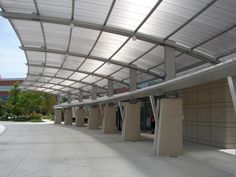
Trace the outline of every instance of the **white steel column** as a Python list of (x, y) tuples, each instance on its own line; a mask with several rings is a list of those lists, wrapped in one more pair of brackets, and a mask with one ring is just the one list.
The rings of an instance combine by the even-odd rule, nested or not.
[(157, 100), (156, 104), (155, 105), (155, 100), (153, 95), (149, 96), (150, 100), (153, 113), (153, 115), (155, 119), (155, 124), (154, 139), (154, 146), (153, 144), (154, 152), (155, 157), (157, 153), (156, 149), (157, 150), (158, 133), (159, 121), (159, 116), (160, 104), (160, 100)]
[(228, 76), (227, 78), (230, 91), (233, 105), (235, 113), (236, 113), (236, 76)]

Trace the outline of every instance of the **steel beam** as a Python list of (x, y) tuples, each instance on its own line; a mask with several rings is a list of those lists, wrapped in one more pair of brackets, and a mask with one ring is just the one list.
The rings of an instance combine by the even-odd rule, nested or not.
[(111, 103), (139, 98), (145, 97), (151, 95), (161, 95), (167, 92), (168, 92), (181, 89), (190, 87), (212, 81), (221, 79), (226, 77), (230, 75), (236, 75), (236, 59), (232, 60), (230, 60), (217, 65), (212, 66), (198, 71), (193, 73), (187, 74), (183, 76), (178, 77), (165, 82), (161, 83), (141, 89), (136, 90), (134, 91), (117, 94), (111, 97), (109, 97), (105, 96), (93, 101), (91, 100), (85, 100), (81, 103), (75, 103), (70, 105), (66, 104), (68, 105), (63, 104), (55, 106), (55, 108), (68, 107), (70, 107), (74, 105), (87, 105)]
[[(22, 13), (6, 12), (0, 12), (0, 15), (6, 18), (12, 20), (10, 19), (26, 20), (44, 22), (57, 24), (68, 25), (72, 24), (76, 27), (78, 27), (96, 30), (103, 31), (115, 34), (126, 36), (128, 37), (133, 36), (134, 32), (132, 31), (127, 30), (113, 27), (105, 26), (92, 23), (68, 19), (55, 17), (43, 16), (36, 14), (26, 14)], [(196, 57), (200, 59), (213, 64), (217, 64), (218, 63), (215, 59), (214, 57), (206, 55), (206, 54), (196, 51), (190, 49), (177, 44), (172, 41), (162, 39), (162, 38), (155, 37), (139, 33), (136, 33), (135, 35), (137, 39), (156, 44), (163, 45), (168, 45), (174, 47), (176, 50), (194, 57)]]
[[(21, 49), (27, 51), (44, 52), (53, 53), (57, 54), (68, 55), (76, 57), (88, 58), (94, 60), (105, 62), (107, 62), (107, 60), (106, 58), (96, 57), (98, 56), (93, 56), (89, 55), (89, 57), (87, 55), (79, 53), (72, 52), (60, 51), (62, 50), (47, 49), (31, 47), (21, 47)], [(136, 67), (138, 66), (134, 67), (134, 66), (127, 63), (114, 60), (110, 60), (109, 62), (116, 65), (128, 68), (131, 68), (137, 70), (141, 72), (146, 73), (155, 77), (161, 78), (164, 79), (163, 76), (161, 76), (158, 74), (154, 72), (148, 71), (142, 68)]]

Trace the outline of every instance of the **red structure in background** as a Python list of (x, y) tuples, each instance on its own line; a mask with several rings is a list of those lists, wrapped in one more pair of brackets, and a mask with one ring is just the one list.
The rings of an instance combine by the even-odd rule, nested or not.
[(24, 79), (18, 78), (10, 78), (2, 79), (0, 76), (0, 99), (4, 101), (7, 101), (9, 96), (9, 91), (13, 86), (15, 83), (19, 82), (19, 83), (23, 82)]

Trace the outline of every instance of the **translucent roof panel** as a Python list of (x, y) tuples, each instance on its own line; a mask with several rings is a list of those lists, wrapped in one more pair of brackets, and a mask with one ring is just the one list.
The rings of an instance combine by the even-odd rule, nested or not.
[(50, 88), (56, 85), (52, 84), (44, 84), (43, 87)]
[(33, 84), (35, 85), (34, 86), (40, 87), (44, 85), (45, 84), (37, 82)]
[(62, 64), (65, 58), (65, 55), (58, 54), (52, 53), (47, 53), (46, 58), (46, 65), (49, 66), (53, 66), (60, 67)]
[(59, 84), (67, 86), (71, 85), (75, 83), (74, 81), (70, 81), (66, 80), (62, 82)]
[(160, 64), (164, 62), (164, 47), (161, 46), (157, 46), (148, 53), (135, 62), (133, 63), (140, 67), (146, 69), (148, 69), (152, 67)]
[(47, 16), (51, 16), (65, 18), (71, 18), (72, 12), (72, 2), (70, 3), (68, 3), (68, 0), (49, 0), (51, 1), (45, 0), (38, 0), (40, 1), (36, 1), (38, 6), (40, 15)]
[(79, 88), (86, 86), (85, 84), (79, 83), (74, 83), (76, 84), (72, 84), (71, 87), (78, 89)]
[(70, 32), (70, 26), (64, 25), (55, 24), (49, 23), (45, 23), (44, 21), (43, 25), (45, 34), (47, 48), (54, 49), (56, 49), (66, 51), (68, 47), (69, 38)]
[(151, 35), (164, 38), (167, 36), (184, 23), (191, 17), (203, 8), (210, 0), (201, 1), (197, 0), (164, 0), (146, 22), (140, 29), (139, 32), (145, 33)]
[(41, 27), (39, 22), (32, 21), (18, 20), (12, 20), (12, 22), (16, 30), (17, 30), (22, 42), (24, 46), (37, 47), (39, 47), (44, 46), (43, 33), (42, 35)]
[(71, 56), (67, 57), (63, 65), (64, 68), (70, 69), (74, 69), (74, 70), (76, 69), (83, 63), (84, 59), (85, 58), (78, 57)]
[(91, 54), (92, 55), (104, 58), (108, 58), (112, 56), (125, 41), (128, 38), (120, 35), (104, 32), (103, 32), (99, 40)]
[(74, 27), (73, 30), (71, 39), (70, 50), (71, 52), (75, 52), (85, 54), (87, 55), (89, 53), (93, 46), (98, 36), (99, 32), (99, 31), (82, 28)]
[(123, 69), (118, 72), (111, 75), (113, 77), (116, 79), (121, 80), (127, 78), (129, 75), (129, 69), (127, 68), (125, 68)]
[(156, 0), (145, 0), (147, 1), (139, 0), (134, 0), (136, 1), (128, 0), (120, 0), (116, 2), (110, 17), (107, 24), (110, 26), (112, 26), (129, 29), (134, 31), (146, 16), (150, 11), (155, 4), (156, 2)]
[(31, 0), (1, 0), (1, 3), (4, 4), (4, 9), (7, 11), (20, 13), (24, 13), (29, 14), (36, 13), (36, 9), (33, 1)]
[(64, 70), (60, 70), (57, 74), (56, 76), (62, 78), (68, 78), (73, 72), (72, 71)]
[(28, 62), (29, 64), (33, 64), (42, 65), (40, 64), (45, 63), (45, 53), (41, 52), (39, 52), (27, 51), (26, 54), (28, 58)]
[(236, 2), (234, 1), (229, 0), (228, 2), (232, 1), (231, 2), (231, 7), (229, 8), (229, 4), (224, 2), (226, 1), (224, 0), (219, 0), (215, 3), (195, 19), (172, 37), (171, 39), (176, 41), (181, 44), (186, 46), (193, 47), (204, 41), (214, 35), (222, 31), (230, 26), (235, 23), (235, 18), (236, 14), (235, 10), (231, 11), (229, 9), (235, 9), (236, 7)]
[(90, 22), (103, 25), (104, 23), (108, 13), (111, 6), (112, 0), (98, 0), (100, 1), (89, 0), (83, 1), (85, 0), (75, 0), (75, 11), (74, 18), (77, 20), (83, 21)]
[(141, 82), (152, 79), (154, 79), (154, 77), (149, 75), (145, 73), (141, 73), (137, 75), (137, 81), (138, 83)]
[(49, 77), (46, 77), (42, 76), (44, 77), (40, 77), (38, 81), (41, 82), (47, 82), (53, 78)]
[(103, 79), (101, 80), (97, 82), (96, 81), (96, 85), (101, 86), (99, 87), (103, 87), (107, 86), (108, 82), (108, 80), (107, 79)]
[(126, 44), (112, 59), (112, 60), (116, 60), (125, 62), (129, 63), (141, 56), (142, 54), (146, 52), (153, 47), (154, 47), (154, 44), (153, 44), (139, 40), (136, 40), (130, 39)]
[(236, 28), (233, 29), (228, 32), (222, 35), (197, 48), (197, 50), (207, 53), (208, 53), (216, 57), (217, 57), (224, 53), (225, 52), (235, 49), (236, 43)]
[(104, 63), (104, 62), (94, 60), (90, 59), (87, 59), (79, 69), (80, 70), (90, 72), (92, 72)]
[(120, 69), (122, 67), (117, 65), (107, 63), (104, 65), (95, 72), (95, 73), (105, 75), (109, 75), (114, 72)]
[(57, 89), (62, 89), (63, 87), (64, 86), (56, 85), (51, 88), (55, 89), (59, 90)]
[[(1, 0), (1, 6), (2, 10), (1, 15), (10, 21), (19, 38), (27, 58), (28, 70), (28, 75), (27, 80), (31, 82), (30, 86), (35, 88), (42, 87), (46, 90), (54, 92), (59, 90), (46, 85), (63, 86), (58, 93), (68, 95), (66, 93), (81, 89), (91, 95), (91, 86), (98, 84), (101, 87), (107, 87), (107, 78), (111, 76), (119, 82), (115, 87), (124, 87), (123, 80), (128, 82), (130, 69), (134, 64), (138, 73), (138, 81), (141, 82), (150, 79), (159, 78), (158, 74), (165, 76), (165, 56), (164, 47), (167, 45), (175, 48), (176, 62), (176, 67), (177, 71), (182, 73), (191, 72), (205, 62), (212, 63), (209, 65), (203, 65), (207, 67), (213, 64), (215, 60), (224, 57), (219, 61), (223, 61), (235, 57), (236, 35), (236, 10), (236, 0), (161, 0), (134, 0), (101, 0), (97, 1), (91, 0), (51, 0), (53, 1), (39, 0), (35, 1), (31, 0)], [(105, 93), (104, 89), (100, 90)]]
[(55, 75), (58, 71), (58, 69), (52, 68), (45, 68), (43, 74), (43, 75), (50, 76), (55, 76)]
[(37, 80), (40, 76), (36, 76), (28, 75), (26, 79), (27, 80), (33, 81)]
[(63, 81), (63, 79), (60, 79), (54, 78), (52, 79), (48, 82), (55, 84), (57, 84)]
[(90, 83), (93, 83), (101, 79), (102, 78), (98, 77), (90, 75), (91, 76), (89, 76), (82, 80), (82, 81)]
[(87, 74), (79, 73), (80, 72), (77, 72), (73, 73), (70, 77), (70, 79), (77, 80), (78, 81), (82, 79), (87, 76)]
[(43, 70), (43, 67), (30, 67), (32, 66), (28, 67), (29, 73), (30, 74), (36, 74), (38, 75), (42, 74)]
[(200, 61), (199, 59), (192, 57), (188, 55), (184, 55), (186, 54), (182, 55), (177, 58), (176, 59), (176, 71), (177, 71), (191, 65)]

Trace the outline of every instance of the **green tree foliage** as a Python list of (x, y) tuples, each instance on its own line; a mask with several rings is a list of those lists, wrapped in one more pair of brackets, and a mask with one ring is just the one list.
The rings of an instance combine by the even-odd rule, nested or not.
[[(9, 99), (2, 108), (2, 109), (6, 109), (4, 111), (12, 115), (19, 116), (19, 115), (23, 115), (28, 116), (37, 113), (39, 113), (43, 115), (48, 115), (52, 114), (52, 108), (56, 103), (56, 97), (47, 93), (42, 93), (30, 91), (21, 91), (18, 86), (19, 85), (17, 82), (9, 92)], [(0, 110), (1, 108), (1, 101), (0, 103)]]

